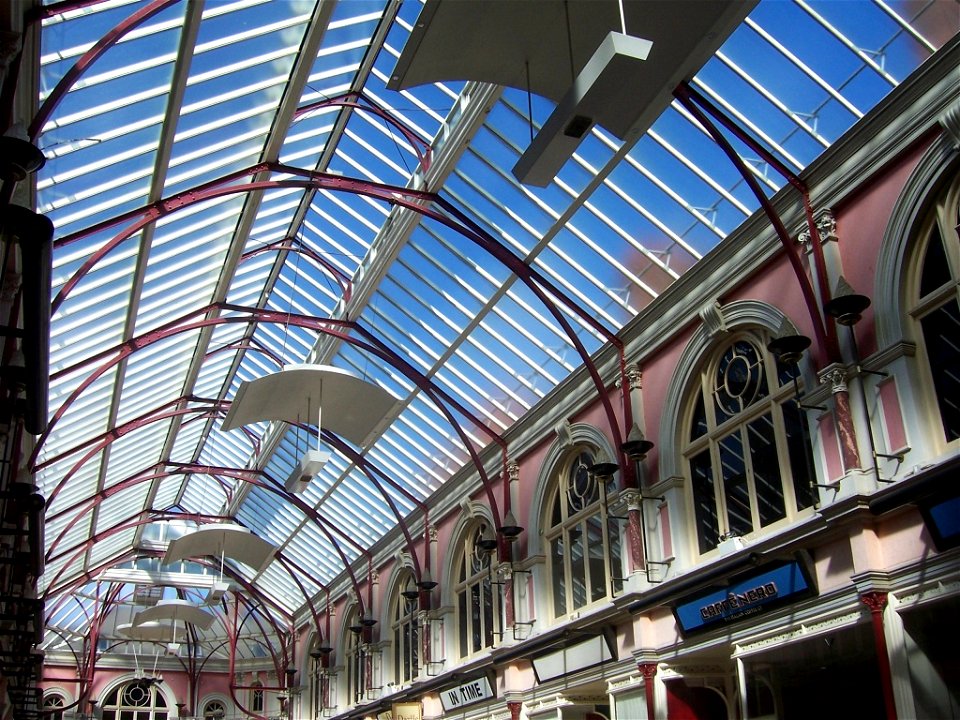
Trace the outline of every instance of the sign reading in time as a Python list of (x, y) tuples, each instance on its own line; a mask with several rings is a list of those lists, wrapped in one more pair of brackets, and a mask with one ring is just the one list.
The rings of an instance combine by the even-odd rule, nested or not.
[(449, 711), (495, 697), (486, 677), (481, 677), (452, 688), (446, 689), (440, 693), (441, 700), (444, 710)]

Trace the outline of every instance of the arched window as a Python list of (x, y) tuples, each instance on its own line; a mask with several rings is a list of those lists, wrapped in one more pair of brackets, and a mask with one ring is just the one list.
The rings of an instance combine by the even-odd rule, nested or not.
[(363, 651), (364, 647), (363, 631), (364, 631), (358, 609), (354, 608), (349, 615), (347, 626), (349, 630), (345, 639), (345, 659), (347, 674), (347, 697), (349, 703), (358, 704), (364, 700), (366, 693), (366, 664)]
[(543, 524), (547, 555), (547, 572), (551, 580), (552, 608), (554, 617), (560, 617), (593, 603), (612, 597), (622, 590), (622, 545), (619, 524), (608, 516), (606, 504), (606, 486), (588, 469), (596, 463), (597, 453), (593, 448), (581, 446), (567, 454), (559, 466)]
[(219, 720), (225, 717), (226, 712), (224, 703), (219, 700), (211, 700), (206, 703), (203, 710), (203, 716), (204, 720)]
[(65, 707), (66, 703), (64, 696), (57, 693), (52, 693), (47, 695), (43, 699), (43, 708), (45, 712), (44, 717), (48, 720), (63, 720), (64, 714), (63, 708)]
[(418, 620), (418, 594), (411, 576), (404, 581), (400, 582), (393, 603), (393, 607), (391, 628), (393, 637), (394, 682), (399, 685), (413, 681), (420, 673), (420, 650), (421, 638)]
[(955, 181), (948, 189), (937, 196), (922, 221), (916, 239), (917, 266), (910, 301), (910, 313), (918, 324), (936, 403), (930, 406), (938, 408), (944, 441), (951, 443), (960, 439), (960, 320), (960, 215), (960, 182)]
[(264, 692), (262, 688), (262, 683), (256, 681), (252, 683), (251, 698), (251, 710), (254, 712), (262, 713), (264, 708)]
[(715, 549), (722, 539), (735, 536), (746, 536), (795, 518), (814, 504), (812, 458), (804, 418), (794, 399), (793, 376), (798, 366), (779, 365), (765, 349), (770, 337), (763, 330), (741, 333), (717, 352), (702, 368), (691, 404), (684, 454), (688, 464), (694, 521), (699, 552), (707, 553)]
[(137, 681), (120, 686), (112, 691), (105, 699), (102, 705), (102, 720), (167, 720), (168, 716), (166, 700), (153, 682)]
[(335, 687), (331, 674), (331, 656), (332, 648), (318, 635), (310, 652), (310, 706), (312, 710), (311, 718), (318, 718), (324, 716), (327, 711), (336, 706), (333, 696)]
[(492, 552), (481, 548), (481, 538), (494, 536), (486, 522), (478, 522), (465, 536), (459, 561), (459, 567), (456, 573), (457, 621), (456, 625), (459, 630), (459, 654), (462, 659), (494, 645), (500, 631), (499, 593), (494, 592), (491, 573)]

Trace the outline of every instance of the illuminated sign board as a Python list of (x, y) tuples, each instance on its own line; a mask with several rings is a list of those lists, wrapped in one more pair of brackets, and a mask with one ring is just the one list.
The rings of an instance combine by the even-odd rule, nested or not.
[(392, 720), (422, 720), (422, 706), (420, 702), (404, 702), (402, 703), (394, 703), (392, 706)]
[(943, 551), (960, 545), (960, 496), (946, 498), (928, 499), (919, 504), (922, 517), (937, 549)]
[(539, 683), (543, 683), (556, 678), (593, 667), (615, 659), (612, 646), (604, 635), (595, 635), (577, 642), (572, 642), (564, 647), (532, 658), (533, 669)]
[(451, 711), (486, 700), (494, 698), (494, 694), (486, 677), (480, 677), (455, 687), (449, 688), (440, 692), (441, 702), (445, 711)]
[(733, 578), (722, 588), (714, 588), (682, 599), (673, 606), (673, 612), (682, 633), (687, 634), (708, 630), (719, 625), (731, 623), (769, 610), (775, 607), (815, 594), (816, 590), (810, 573), (804, 564), (795, 560), (777, 563)]

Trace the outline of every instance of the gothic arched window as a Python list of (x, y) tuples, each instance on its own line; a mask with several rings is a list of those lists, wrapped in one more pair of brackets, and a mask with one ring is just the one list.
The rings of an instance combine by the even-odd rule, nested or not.
[(814, 505), (812, 457), (804, 417), (794, 398), (793, 375), (798, 366), (779, 365), (765, 348), (769, 338), (766, 332), (741, 332), (734, 340), (720, 348), (701, 369), (690, 412), (684, 453), (688, 463), (697, 546), (700, 553), (711, 552), (724, 538), (749, 535), (793, 518)]
[(57, 693), (51, 693), (43, 698), (44, 717), (48, 720), (63, 720), (64, 714), (63, 708), (66, 704), (65, 698), (61, 695)]
[(223, 702), (219, 700), (211, 700), (206, 703), (203, 710), (203, 716), (204, 720), (219, 720), (225, 717), (225, 706)]
[(135, 681), (121, 686), (115, 689), (107, 696), (102, 704), (102, 720), (167, 720), (168, 714), (166, 701), (163, 695), (159, 692), (155, 683), (143, 681)]
[(347, 674), (347, 696), (350, 703), (357, 704), (363, 701), (366, 695), (367, 675), (367, 666), (364, 655), (363, 628), (358, 610), (354, 608), (350, 613), (347, 625), (350, 631), (346, 634), (345, 645), (345, 659)]
[(913, 289), (910, 300), (910, 313), (919, 325), (923, 349), (935, 400), (929, 407), (938, 409), (944, 440), (949, 444), (960, 439), (960, 320), (960, 182), (954, 182), (952, 186), (937, 196), (921, 222), (916, 239), (917, 264)]
[(412, 577), (399, 584), (399, 588), (393, 603), (392, 624), (394, 660), (394, 682), (399, 685), (410, 682), (418, 676), (420, 671), (420, 649), (421, 639), (418, 616), (419, 612), (418, 597)]
[(597, 478), (589, 469), (596, 461), (597, 454), (594, 449), (582, 446), (569, 453), (558, 467), (543, 525), (547, 554), (547, 572), (551, 580), (552, 610), (554, 617), (561, 617), (590, 604), (612, 597), (622, 590), (623, 577), (621, 532), (619, 524), (607, 514), (605, 479)]
[(500, 630), (499, 593), (495, 592), (491, 574), (492, 550), (482, 548), (482, 539), (494, 537), (486, 522), (477, 522), (465, 536), (456, 573), (457, 620), (459, 656), (464, 658), (493, 646)]

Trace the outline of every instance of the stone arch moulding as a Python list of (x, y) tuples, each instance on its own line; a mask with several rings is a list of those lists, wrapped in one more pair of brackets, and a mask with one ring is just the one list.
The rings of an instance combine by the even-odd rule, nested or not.
[(225, 695), (221, 693), (211, 693), (204, 696), (198, 703), (198, 707), (194, 709), (194, 714), (199, 718), (205, 718), (204, 711), (208, 703), (216, 701), (222, 703), (225, 709), (229, 712), (231, 708), (235, 708), (234, 702)]
[(609, 459), (614, 460), (618, 455), (607, 436), (599, 429), (587, 423), (574, 423), (567, 426), (568, 432), (562, 437), (556, 437), (550, 446), (539, 469), (535, 488), (527, 522), (528, 557), (535, 557), (542, 553), (541, 526), (544, 505), (549, 485), (554, 478), (556, 468), (573, 446), (584, 444), (592, 445)]
[(677, 447), (684, 415), (682, 411), (690, 381), (702, 361), (715, 345), (719, 337), (752, 326), (761, 326), (775, 333), (787, 316), (778, 308), (768, 303), (756, 300), (744, 300), (730, 303), (719, 308), (723, 321), (724, 332), (718, 333), (704, 323), (698, 327), (684, 349), (668, 385), (663, 407), (671, 410), (662, 414), (658, 436), (660, 480), (679, 477), (684, 475)]
[(945, 183), (960, 173), (960, 103), (955, 103), (940, 121), (945, 130), (926, 151), (909, 177), (891, 213), (879, 250), (875, 279), (876, 297), (872, 299), (875, 311), (878, 349), (882, 350), (902, 341), (914, 341), (903, 321), (903, 290), (909, 250), (915, 234), (914, 229), (929, 207), (927, 200)]
[(53, 685), (45, 688), (44, 687), (42, 699), (45, 700), (49, 697), (55, 695), (60, 696), (64, 701), (66, 709), (68, 708), (76, 702), (76, 698), (73, 692), (62, 686), (58, 685)]
[(389, 628), (392, 621), (392, 603), (400, 591), (400, 579), (410, 576), (416, 582), (417, 578), (414, 565), (408, 552), (399, 553), (394, 557), (395, 563), (386, 584), (382, 588), (380, 599), (380, 621), (383, 628)]
[[(101, 689), (96, 698), (99, 707), (103, 707), (104, 700), (113, 692), (123, 686), (143, 679), (131, 671), (118, 676), (114, 678)], [(162, 680), (154, 684), (158, 692), (162, 695), (167, 707), (168, 716), (175, 710), (178, 699), (165, 680)]]
[(447, 581), (441, 584), (441, 606), (451, 606), (455, 601), (455, 585), (457, 580), (454, 573), (461, 558), (463, 545), (467, 539), (467, 535), (475, 521), (482, 521), (488, 524), (491, 529), (495, 528), (491, 510), (488, 506), (480, 502), (464, 499), (460, 505), (462, 510), (455, 524), (451, 534), (451, 542), (446, 552), (442, 557), (443, 566), (438, 569)]

